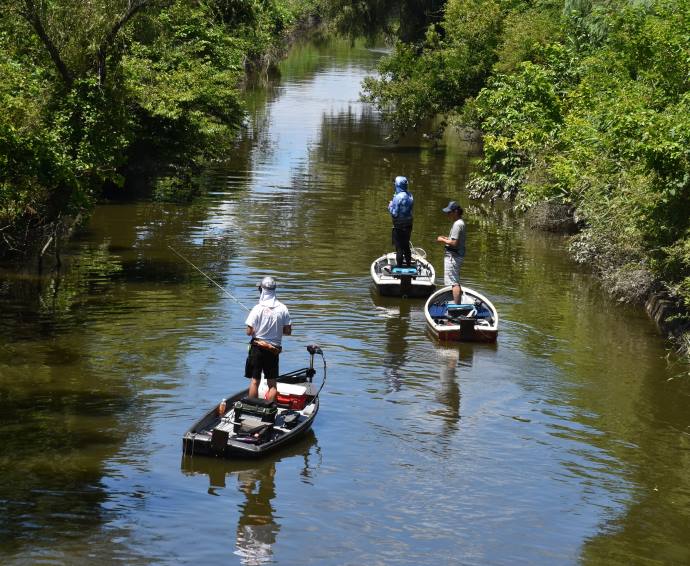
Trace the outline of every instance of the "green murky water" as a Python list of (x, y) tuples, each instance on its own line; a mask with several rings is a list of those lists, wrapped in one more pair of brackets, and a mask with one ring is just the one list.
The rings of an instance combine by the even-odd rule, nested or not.
[[(674, 359), (644, 313), (612, 303), (594, 279), (567, 259), (563, 239), (530, 232), (510, 211), (468, 201), (462, 190), (478, 147), (453, 137), (436, 148), (414, 137), (393, 143), (375, 111), (358, 101), (359, 84), (382, 53), (359, 46), (329, 45), (297, 48), (282, 67), (282, 81), (251, 93), (247, 130), (227, 162), (208, 172), (208, 195), (189, 206), (142, 203), (100, 205), (86, 230), (64, 250), (62, 269), (41, 276), (0, 274), (0, 560), (6, 564), (184, 564), (205, 561), (226, 564), (685, 564), (690, 562), (690, 389), (687, 366)], [(168, 245), (187, 255), (248, 307), (254, 303), (256, 280), (269, 273), (279, 281), (278, 295), (291, 309), (295, 335), (286, 339), (281, 368), (301, 367), (308, 358), (304, 346), (315, 341), (323, 345), (330, 372), (312, 435), (260, 463), (181, 458), (181, 434), (221, 397), (244, 387), (245, 311), (176, 257)], [(442, 251), (434, 239), (449, 228), (440, 208), (452, 198), (466, 205), (468, 255), (462, 272), (466, 283), (493, 299), (503, 320), (497, 345), (440, 345), (426, 332), (421, 301), (381, 299), (370, 289), (369, 263), (391, 247), (387, 207), (393, 176), (407, 174), (417, 203), (413, 240), (442, 272)]]

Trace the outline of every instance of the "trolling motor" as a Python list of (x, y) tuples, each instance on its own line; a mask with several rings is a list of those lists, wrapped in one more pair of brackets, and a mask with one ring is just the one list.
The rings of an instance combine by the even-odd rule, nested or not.
[(319, 353), (323, 358), (323, 352), (319, 346), (315, 344), (311, 344), (306, 347), (310, 355), (310, 363), (309, 367), (307, 371), (307, 375), (309, 382), (312, 382), (314, 376), (316, 372), (314, 368), (314, 356)]
[[(288, 407), (295, 410), (300, 410), (304, 409), (305, 405), (317, 398), (325, 383), (326, 377), (326, 364), (322, 349), (317, 344), (313, 344), (306, 346), (310, 356), (309, 367), (302, 368), (278, 377), (278, 391), (276, 397), (276, 401), (279, 405)], [(314, 357), (316, 354), (321, 355), (324, 360), (324, 375), (323, 380), (317, 391), (312, 379), (316, 373), (314, 366)], [(281, 383), (286, 385), (281, 387)]]
[(318, 345), (314, 344), (312, 344), (307, 346), (307, 349), (313, 358), (314, 354), (319, 354), (323, 355), (323, 353), (321, 349)]
[(312, 382), (314, 376), (316, 372), (314, 368), (314, 356), (317, 354), (321, 356), (323, 361), (323, 367), (324, 373), (322, 383), (319, 389), (314, 397), (318, 397), (325, 384), (326, 380), (327, 372), (327, 366), (324, 354), (320, 346), (316, 344), (311, 344), (307, 346), (307, 350), (310, 355), (310, 365), (307, 371), (307, 375), (309, 382)]

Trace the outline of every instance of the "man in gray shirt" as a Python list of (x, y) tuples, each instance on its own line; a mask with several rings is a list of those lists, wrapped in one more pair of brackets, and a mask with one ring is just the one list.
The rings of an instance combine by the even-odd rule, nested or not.
[(462, 290), (460, 282), (460, 270), (464, 260), (465, 252), (465, 224), (462, 218), (464, 210), (456, 201), (450, 201), (447, 207), (441, 210), (454, 221), (448, 237), (442, 236), (437, 236), (437, 242), (444, 244), (445, 248), (444, 261), (444, 285), (448, 285), (452, 286), (453, 301), (457, 304), (461, 303)]

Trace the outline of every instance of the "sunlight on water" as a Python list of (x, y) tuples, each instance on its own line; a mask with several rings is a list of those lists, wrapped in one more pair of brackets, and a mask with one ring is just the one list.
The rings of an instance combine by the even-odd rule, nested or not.
[[(610, 564), (687, 562), (689, 484), (687, 367), (668, 354), (652, 323), (639, 311), (612, 304), (589, 274), (568, 261), (563, 238), (529, 232), (508, 208), (470, 202), (462, 191), (478, 148), (450, 134), (438, 148), (414, 137), (392, 142), (378, 113), (359, 100), (360, 81), (373, 70), (382, 50), (338, 44), (300, 47), (281, 65), (282, 81), (248, 93), (248, 126), (229, 161), (208, 171), (208, 193), (190, 206), (146, 203), (102, 205), (66, 253), (60, 275), (7, 277), (0, 287), (0, 406), (3, 422), (0, 553), (4, 563), (70, 563), (183, 564), (203, 561), (236, 564)], [(266, 274), (278, 279), (278, 297), (290, 307), (295, 335), (285, 339), (281, 370), (305, 366), (308, 343), (322, 344), (328, 364), (328, 378), (313, 433), (269, 458), (252, 463), (181, 457), (181, 436), (211, 405), (246, 386), (243, 370), (247, 347), (243, 321), (257, 298), (256, 283)], [(462, 272), (465, 283), (492, 298), (502, 319), (498, 344), (439, 344), (426, 329), (422, 301), (381, 298), (370, 286), (369, 263), (391, 248), (387, 206), (396, 174), (408, 175), (416, 202), (413, 240), (442, 273), (442, 250), (434, 240), (449, 229), (441, 209), (451, 198), (467, 204), (468, 255)], [(224, 294), (168, 248), (181, 252), (231, 294)]]

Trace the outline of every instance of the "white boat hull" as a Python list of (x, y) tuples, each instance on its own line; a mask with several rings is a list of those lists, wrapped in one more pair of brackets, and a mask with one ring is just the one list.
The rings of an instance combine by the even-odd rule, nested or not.
[(379, 293), (384, 296), (419, 298), (428, 297), (435, 289), (435, 271), (432, 264), (422, 256), (413, 252), (412, 259), (417, 269), (417, 273), (413, 275), (397, 275), (392, 271), (396, 264), (396, 256), (394, 252), (385, 254), (372, 262), (370, 270), (372, 279)]
[(495, 342), (498, 335), (499, 316), (493, 304), (483, 295), (463, 285), (463, 294), (461, 303), (476, 305), (474, 316), (452, 316), (448, 314), (448, 303), (452, 303), (452, 286), (447, 286), (433, 293), (428, 299), (425, 305), (424, 311), (427, 324), (432, 333), (441, 341), (464, 341)]

